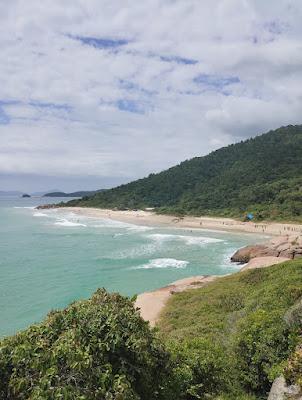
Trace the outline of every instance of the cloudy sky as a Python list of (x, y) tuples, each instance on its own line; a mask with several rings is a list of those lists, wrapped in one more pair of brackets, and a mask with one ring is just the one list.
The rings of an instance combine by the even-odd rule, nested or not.
[(108, 187), (169, 167), (185, 159), (206, 154), (212, 150), (283, 125), (302, 123), (302, 2), (298, 0), (140, 0), (9, 0), (0, 3), (0, 190), (20, 189), (26, 191), (55, 188), (69, 190)]

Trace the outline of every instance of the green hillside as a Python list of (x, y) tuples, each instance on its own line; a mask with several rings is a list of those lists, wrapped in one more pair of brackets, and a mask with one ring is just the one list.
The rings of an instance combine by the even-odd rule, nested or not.
[[(302, 259), (261, 269), (249, 270), (222, 278), (202, 288), (173, 294), (163, 311), (159, 325), (160, 334), (165, 342), (170, 344), (170, 351), (183, 361), (179, 368), (188, 380), (187, 384), (198, 393), (193, 398), (207, 398), (200, 383), (206, 384), (205, 375), (211, 373), (213, 388), (218, 393), (225, 393), (218, 399), (267, 399), (267, 395), (274, 379), (283, 373), (289, 382), (302, 384), (302, 346), (297, 346), (301, 341), (302, 311)], [(187, 374), (187, 369), (195, 371), (195, 375)], [(291, 363), (286, 361), (292, 352)]]
[(282, 127), (278, 129), (245, 141), (225, 147), (213, 152), (206, 156), (193, 158), (158, 174), (152, 174), (145, 178), (97, 194), (91, 197), (69, 202), (68, 205), (106, 208), (134, 208), (155, 207), (159, 213), (227, 216), (242, 217), (247, 212), (254, 212), (257, 218), (299, 220), (302, 212), (302, 125)]

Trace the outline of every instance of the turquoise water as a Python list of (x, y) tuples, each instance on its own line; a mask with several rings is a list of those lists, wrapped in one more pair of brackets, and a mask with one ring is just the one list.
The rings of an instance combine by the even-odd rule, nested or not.
[[(2, 197), (0, 204), (0, 336), (11, 334), (33, 323), (41, 320), (51, 309), (62, 308), (74, 300), (88, 297), (100, 286), (112, 291), (118, 291), (126, 295), (131, 295), (163, 286), (171, 282), (188, 276), (207, 274), (224, 274), (237, 271), (240, 267), (229, 262), (230, 255), (237, 249), (249, 243), (259, 241), (259, 236), (244, 234), (233, 234), (202, 230), (169, 229), (145, 227), (109, 220), (80, 217), (68, 211), (44, 210), (36, 210), (32, 208), (43, 202), (50, 202), (50, 199), (28, 199), (6, 198)], [(55, 203), (63, 199), (51, 199)]]

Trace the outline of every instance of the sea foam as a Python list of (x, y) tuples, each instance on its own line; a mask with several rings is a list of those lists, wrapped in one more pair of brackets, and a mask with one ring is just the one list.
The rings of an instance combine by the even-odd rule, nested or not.
[(63, 219), (61, 220), (60, 220), (54, 223), (54, 225), (57, 225), (67, 227), (75, 227), (79, 226), (84, 227), (88, 226), (85, 224), (81, 224), (83, 223), (68, 221), (67, 219)]
[(37, 212), (32, 215), (35, 217), (47, 217), (50, 215), (44, 214), (46, 213)]
[(131, 268), (134, 269), (154, 269), (158, 268), (162, 269), (169, 268), (175, 268), (179, 269), (181, 268), (185, 268), (189, 263), (188, 261), (180, 260), (169, 258), (160, 258), (156, 259), (150, 259), (148, 263), (135, 267)]
[(182, 241), (186, 243), (184, 244), (191, 245), (204, 245), (212, 243), (216, 243), (223, 242), (223, 240), (221, 239), (207, 237), (197, 236), (178, 235), (168, 234), (151, 234), (146, 236), (149, 236), (147, 237), (153, 240), (162, 243), (160, 242), (173, 241)]

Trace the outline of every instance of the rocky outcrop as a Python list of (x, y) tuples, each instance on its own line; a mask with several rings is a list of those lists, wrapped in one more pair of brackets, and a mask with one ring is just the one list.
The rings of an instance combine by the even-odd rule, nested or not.
[(37, 209), (52, 209), (57, 208), (60, 206), (57, 204), (47, 204), (43, 205), (40, 205), (35, 208)]
[(247, 246), (239, 250), (231, 257), (231, 261), (235, 262), (246, 263), (250, 260), (257, 257), (281, 257), (290, 259), (294, 259), (302, 257), (302, 236), (292, 235), (287, 235), (272, 239), (268, 242), (263, 244)]
[(302, 399), (302, 395), (300, 387), (296, 385), (292, 385), (288, 386), (285, 380), (283, 376), (276, 378), (273, 384), (269, 394), (268, 400), (287, 400), (292, 399), (292, 400), (296, 399), (297, 400)]
[(242, 263), (246, 263), (253, 258), (260, 257), (272, 256), (276, 256), (276, 254), (271, 249), (264, 245), (250, 245), (240, 249), (231, 257), (231, 261), (236, 262)]

